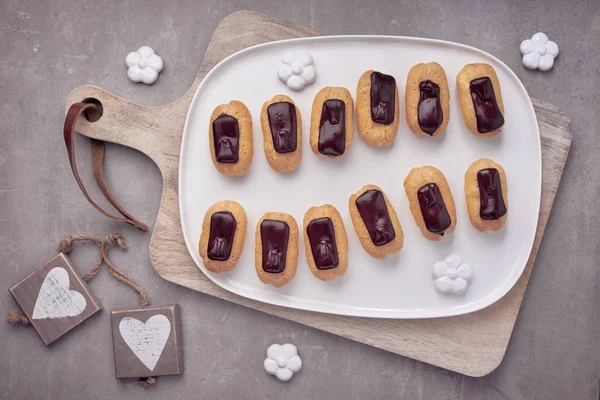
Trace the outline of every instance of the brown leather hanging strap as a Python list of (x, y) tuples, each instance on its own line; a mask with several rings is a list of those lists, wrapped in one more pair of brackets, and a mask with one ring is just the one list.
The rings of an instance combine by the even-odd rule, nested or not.
[(84, 186), (77, 169), (75, 155), (75, 127), (79, 118), (83, 116), (92, 122), (98, 121), (101, 115), (97, 106), (92, 103), (85, 103), (81, 102), (72, 104), (67, 113), (64, 125), (64, 138), (72, 171), (76, 181), (88, 202), (104, 215), (112, 219), (133, 225), (143, 230), (147, 230), (147, 225), (139, 221), (120, 206), (116, 199), (108, 188), (103, 174), (104, 142), (95, 139), (91, 139), (92, 154), (92, 165), (95, 179), (98, 186), (105, 197), (123, 217), (116, 216), (106, 211), (92, 200)]

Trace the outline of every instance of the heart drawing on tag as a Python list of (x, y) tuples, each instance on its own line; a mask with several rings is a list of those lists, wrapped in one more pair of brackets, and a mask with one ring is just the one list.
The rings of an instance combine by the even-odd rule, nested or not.
[(86, 299), (81, 293), (69, 289), (70, 285), (69, 273), (63, 267), (56, 267), (48, 272), (42, 284), (33, 310), (32, 319), (53, 319), (77, 316), (83, 312), (87, 305)]
[(160, 357), (168, 339), (171, 331), (171, 325), (169, 320), (166, 316), (159, 314), (151, 317), (144, 323), (137, 319), (132, 317), (126, 317), (121, 320), (119, 324), (119, 330), (121, 335), (126, 343), (140, 361), (151, 371), (153, 371)]

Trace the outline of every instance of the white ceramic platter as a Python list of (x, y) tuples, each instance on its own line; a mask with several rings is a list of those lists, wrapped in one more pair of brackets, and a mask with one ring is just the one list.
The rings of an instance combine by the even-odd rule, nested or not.
[[(480, 50), (455, 43), (419, 38), (378, 36), (332, 36), (296, 39), (265, 44), (243, 50), (222, 61), (203, 80), (191, 104), (184, 129), (179, 174), (179, 196), (182, 228), (187, 247), (199, 268), (216, 284), (236, 294), (266, 303), (324, 313), (383, 318), (424, 318), (452, 316), (476, 311), (492, 304), (508, 292), (525, 268), (535, 237), (541, 194), (541, 148), (537, 120), (527, 92), (515, 74), (503, 62)], [(293, 214), (302, 230), (303, 215), (309, 207), (328, 203), (335, 206), (343, 217), (349, 240), (349, 266), (346, 275), (333, 281), (323, 282), (312, 276), (306, 261), (303, 239), (300, 234), (298, 269), (294, 281), (279, 289), (262, 283), (255, 274), (254, 261), (256, 223), (264, 212), (277, 211)], [(377, 149), (366, 145), (356, 131), (353, 144), (345, 158), (333, 160), (313, 155), (308, 141), (312, 101), (317, 92), (324, 86), (348, 87), (354, 98), (359, 75), (370, 69), (393, 75), (399, 87), (401, 116), (398, 134), (393, 146)], [(402, 182), (410, 169), (422, 165), (435, 165), (446, 175), (455, 199), (458, 219), (455, 232), (440, 242), (427, 241), (420, 233), (410, 212)], [(404, 98), (407, 73), (414, 64), (432, 61), (440, 63), (447, 73), (451, 96), (451, 115), (447, 131), (438, 138), (418, 137), (410, 131), (405, 119)], [(353, 228), (348, 209), (349, 196), (366, 184), (377, 184), (384, 190), (398, 213), (405, 235), (404, 246), (400, 253), (382, 261), (371, 258), (361, 247)], [(490, 63), (498, 74), (505, 106), (505, 125), (501, 134), (493, 139), (477, 137), (465, 128), (457, 95), (455, 76), (466, 63)], [(213, 166), (209, 150), (209, 119), (214, 107), (234, 99), (245, 102), (253, 118), (254, 156), (249, 173), (241, 178), (224, 177)], [(241, 259), (234, 271), (223, 274), (210, 273), (204, 266), (197, 250), (205, 212), (214, 202), (226, 199), (237, 200), (248, 214), (248, 229)], [(505, 227), (497, 232), (480, 233), (473, 228), (468, 218), (464, 194), (464, 174), (470, 163), (482, 157), (490, 158), (503, 165), (507, 173), (509, 213)], [(264, 154), (260, 117), (261, 105), (279, 93), (289, 95), (300, 109), (303, 127), (302, 161), (296, 172), (285, 174), (276, 172), (269, 167)], [(466, 293), (459, 296), (436, 293), (432, 275), (433, 263), (455, 253), (473, 267), (474, 276)], [(299, 92), (292, 92), (276, 77), (282, 54), (290, 50), (311, 52), (317, 72), (317, 80)]]

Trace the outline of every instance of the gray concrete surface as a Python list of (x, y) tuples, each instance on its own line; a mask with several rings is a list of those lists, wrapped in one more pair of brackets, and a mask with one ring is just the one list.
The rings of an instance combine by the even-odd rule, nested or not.
[[(145, 391), (134, 381), (119, 381), (114, 378), (109, 309), (136, 305), (135, 294), (104, 271), (90, 283), (106, 309), (50, 347), (45, 347), (33, 330), (0, 323), (0, 399), (189, 399), (384, 399), (598, 399), (600, 315), (600, 268), (599, 214), (600, 176), (597, 170), (600, 147), (600, 1), (475, 1), (462, 5), (430, 0), (414, 1), (275, 0), (269, 1), (133, 1), (1, 0), (0, 5), (0, 281), (0, 312), (15, 305), (7, 288), (55, 254), (59, 239), (68, 234), (103, 235), (110, 231), (121, 231), (131, 246), (126, 253), (113, 252), (114, 262), (140, 283), (155, 304), (179, 302), (182, 309), (185, 372), (182, 376), (161, 378), (157, 386)], [(162, 280), (151, 267), (148, 252), (149, 234), (107, 220), (86, 203), (71, 176), (61, 135), (64, 101), (69, 90), (88, 82), (141, 104), (158, 105), (177, 99), (190, 86), (214, 28), (224, 16), (239, 9), (251, 9), (333, 34), (385, 34), (433, 37), (477, 46), (500, 58), (516, 72), (532, 96), (556, 104), (571, 116), (574, 135), (570, 157), (508, 352), (502, 365), (486, 378), (468, 378), (202, 295)], [(153, 222), (159, 205), (161, 184), (159, 171), (148, 158), (132, 150), (108, 145), (106, 167), (107, 179), (124, 206), (144, 221)], [(271, 342), (296, 342), (306, 366), (289, 384), (282, 384), (262, 372), (264, 351)], [(521, 65), (518, 44), (541, 29), (560, 45), (561, 53), (553, 71), (546, 73), (526, 71)], [(166, 61), (166, 69), (153, 87), (128, 82), (123, 56), (144, 44), (152, 45)], [(73, 259), (82, 271), (91, 265), (95, 249), (75, 249)], [(87, 142), (81, 137), (80, 163), (85, 179), (92, 183)]]

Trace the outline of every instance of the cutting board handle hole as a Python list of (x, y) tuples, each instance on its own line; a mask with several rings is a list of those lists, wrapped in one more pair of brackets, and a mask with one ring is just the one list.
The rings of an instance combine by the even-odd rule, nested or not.
[(96, 122), (102, 117), (103, 113), (103, 105), (99, 99), (91, 97), (87, 97), (80, 102), (88, 104), (93, 104), (96, 106), (96, 110), (85, 110), (84, 114), (87, 120), (91, 122)]

